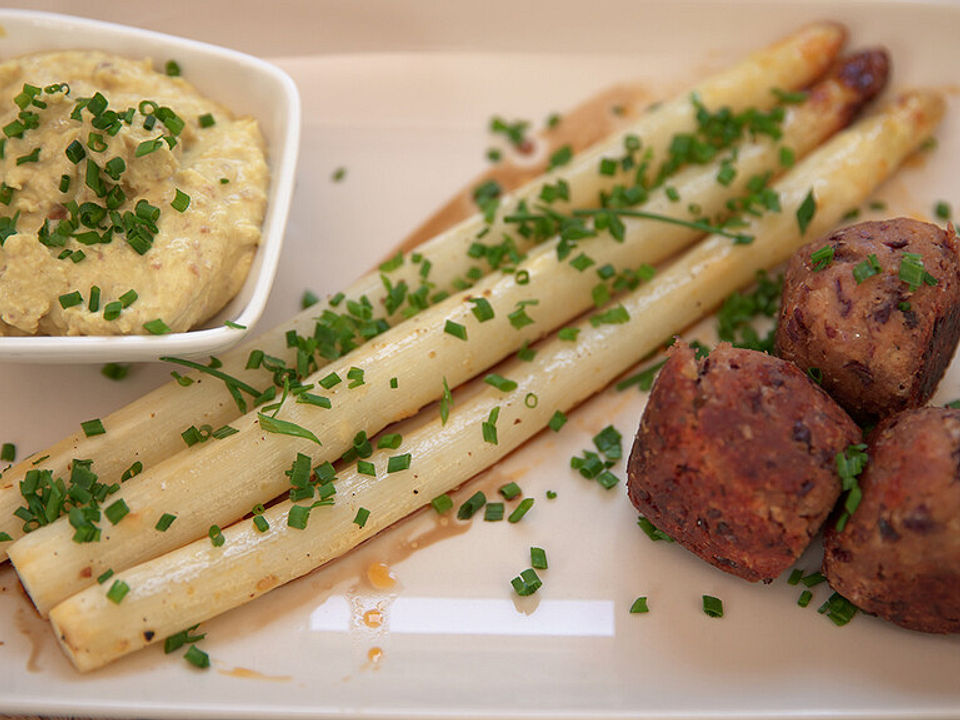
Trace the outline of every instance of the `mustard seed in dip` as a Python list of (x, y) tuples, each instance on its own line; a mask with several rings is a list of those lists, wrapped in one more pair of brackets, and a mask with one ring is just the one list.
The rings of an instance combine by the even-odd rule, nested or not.
[(202, 96), (185, 80), (155, 72), (149, 60), (135, 61), (96, 51), (67, 51), (27, 56), (0, 63), (0, 335), (97, 335), (144, 334), (159, 326), (177, 332), (194, 327), (218, 312), (241, 288), (259, 243), (269, 178), (263, 140), (255, 119), (234, 117), (227, 108)]

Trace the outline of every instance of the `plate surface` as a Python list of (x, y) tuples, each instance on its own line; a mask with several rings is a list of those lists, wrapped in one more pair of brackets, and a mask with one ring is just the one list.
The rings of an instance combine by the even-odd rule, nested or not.
[[(767, 587), (748, 584), (711, 568), (676, 546), (650, 542), (637, 526), (622, 483), (609, 492), (571, 472), (568, 458), (591, 446), (591, 436), (611, 422), (630, 440), (642, 411), (643, 395), (608, 391), (577, 410), (561, 433), (538, 438), (462, 490), (459, 497), (515, 480), (537, 503), (522, 523), (443, 524), (432, 512), (419, 513), (336, 563), (205, 625), (213, 668), (201, 673), (154, 647), (85, 677), (73, 672), (44, 625), (34, 617), (9, 568), (0, 571), (0, 711), (128, 717), (757, 717), (954, 717), (960, 714), (960, 638), (923, 636), (862, 615), (837, 629), (814, 609), (830, 593), (819, 585), (810, 608), (796, 607), (799, 590), (780, 579)], [(477, 13), (467, 4), (400, 2), (295, 4), (270, 18), (270, 33), (263, 32), (263, 6), (244, 2), (195, 4), (186, 33), (258, 52), (286, 70), (300, 86), (304, 104), (302, 153), (284, 255), (260, 329), (271, 327), (296, 311), (303, 289), (332, 293), (375, 263), (447, 197), (483, 169), (487, 121), (492, 114), (540, 121), (617, 82), (640, 81), (655, 95), (675, 89), (814, 18), (833, 17), (849, 24), (852, 47), (886, 44), (895, 60), (894, 86), (933, 85), (947, 89), (950, 107), (937, 148), (878, 191), (891, 213), (930, 216), (937, 199), (960, 203), (954, 159), (960, 155), (960, 107), (956, 94), (958, 6), (879, 3), (715, 3), (557, 2), (522, 5), (496, 0)], [(48, 369), (13, 364), (0, 375), (0, 442), (15, 442), (23, 455), (57, 440), (88, 418), (105, 414), (167, 379), (170, 367), (139, 365), (123, 383), (112, 383), (88, 365)], [(88, 1), (73, 10), (175, 32), (175, 10), (137, 8)], [(508, 580), (529, 565), (529, 546), (545, 547), (550, 561), (541, 590), (529, 600), (515, 601)], [(954, 363), (934, 402), (960, 398), (960, 367)], [(386, 563), (398, 581), (389, 589), (371, 584), (367, 568)], [(723, 598), (726, 616), (715, 620), (699, 611), (702, 593)], [(638, 595), (649, 596), (650, 614), (629, 615), (629, 606)], [(811, 572), (820, 562), (815, 547), (798, 564)], [(691, 335), (709, 341), (710, 322)], [(340, 183), (330, 177), (339, 166), (347, 170)]]
[(199, 355), (218, 352), (241, 341), (248, 330), (224, 326), (227, 319), (249, 330), (263, 312), (276, 272), (292, 191), (298, 153), (300, 107), (296, 84), (278, 68), (251, 55), (143, 29), (49, 13), (0, 9), (0, 58), (5, 59), (36, 52), (87, 47), (136, 58), (150, 57), (160, 62), (175, 56), (188, 71), (189, 80), (203, 93), (229, 107), (235, 114), (256, 116), (267, 145), (270, 180), (260, 246), (241, 291), (216, 315), (196, 330), (162, 336), (0, 337), (0, 361), (57, 363), (137, 361), (149, 361), (167, 354)]

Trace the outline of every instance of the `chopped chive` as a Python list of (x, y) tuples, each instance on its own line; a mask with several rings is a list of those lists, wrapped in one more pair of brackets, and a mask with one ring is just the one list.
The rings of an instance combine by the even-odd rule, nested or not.
[(150, 334), (157, 335), (161, 335), (171, 333), (172, 331), (165, 323), (162, 319), (157, 318), (143, 324), (143, 328), (147, 330)]
[(548, 423), (548, 427), (555, 432), (559, 432), (559, 431), (567, 421), (567, 418), (565, 414), (558, 409), (553, 415)]
[(410, 467), (411, 459), (411, 453), (407, 453), (397, 456), (393, 456), (388, 459), (387, 472), (390, 473), (397, 472), (408, 469)]
[(116, 320), (122, 312), (122, 303), (119, 301), (111, 301), (104, 306), (103, 316), (105, 320), (110, 321)]
[(199, 116), (198, 119), (199, 126), (202, 128), (208, 128), (213, 126), (217, 123), (214, 117), (211, 113), (206, 113)]
[(557, 336), (559, 340), (566, 341), (576, 341), (581, 329), (574, 327), (564, 327), (557, 331)]
[(210, 665), (209, 655), (205, 652), (196, 647), (196, 645), (191, 645), (190, 647), (184, 655), (184, 659), (192, 665), (198, 668), (203, 669), (208, 668)]
[(512, 500), (523, 493), (521, 489), (515, 482), (510, 482), (500, 487), (498, 491), (507, 501)]
[(59, 303), (63, 309), (67, 309), (79, 305), (83, 303), (83, 299), (79, 291), (73, 291), (73, 292), (59, 296)]
[(305, 290), (302, 295), (300, 304), (302, 310), (317, 304), (319, 302), (319, 298), (316, 294), (309, 290)]
[(439, 412), (442, 425), (445, 425), (449, 417), (449, 412), (453, 405), (453, 398), (445, 375), (442, 380), (442, 394), (439, 403)]
[(182, 438), (188, 447), (190, 447), (194, 445), (205, 441), (205, 439), (198, 428), (195, 426), (191, 426), (181, 433)]
[(175, 77), (180, 76), (181, 72), (181, 68), (177, 62), (173, 60), (168, 60), (165, 64), (165, 74), (168, 76)]
[(831, 264), (834, 258), (834, 250), (832, 246), (827, 245), (811, 253), (810, 259), (813, 264), (812, 269), (815, 273), (823, 270)]
[(65, 153), (70, 162), (76, 165), (87, 155), (81, 143), (77, 140), (73, 140), (66, 148)]
[(459, 339), (465, 341), (467, 340), (467, 330), (465, 326), (448, 319), (445, 324), (444, 332), (458, 338)]
[(495, 503), (487, 503), (484, 509), (484, 520), (490, 522), (502, 521), (504, 514), (504, 504), (499, 502)]
[(16, 159), (16, 165), (19, 166), (28, 163), (38, 162), (41, 149), (40, 147), (36, 147), (29, 154), (21, 156)]
[(798, 606), (803, 607), (807, 607), (812, 599), (813, 595), (810, 590), (804, 590), (800, 595), (797, 601)]
[(836, 626), (843, 626), (850, 622), (858, 611), (858, 609), (854, 604), (838, 593), (834, 592), (818, 609), (818, 613), (825, 614)]
[(852, 271), (853, 276), (857, 284), (861, 284), (867, 279), (880, 273), (882, 269), (875, 254), (869, 254), (867, 259), (857, 264)]
[(782, 168), (790, 168), (794, 166), (796, 159), (795, 151), (791, 148), (784, 146), (779, 149), (779, 161)]
[(260, 514), (256, 514), (258, 515), (254, 515), (253, 520), (254, 525), (258, 532), (262, 533), (266, 532), (269, 528), (269, 522)]
[(542, 582), (533, 568), (530, 568), (521, 572), (519, 576), (512, 579), (511, 584), (518, 596), (528, 596), (533, 594), (542, 586)]
[(310, 440), (318, 445), (323, 445), (312, 431), (295, 423), (268, 416), (258, 411), (257, 413), (260, 426), (264, 431), (268, 432), (302, 438)]
[(333, 387), (341, 382), (341, 378), (334, 372), (332, 372), (323, 378), (319, 380), (319, 384), (325, 389), (329, 389)]
[(807, 588), (812, 587), (826, 581), (826, 577), (820, 572), (816, 572), (801, 578), (800, 582), (802, 582)]
[(288, 516), (288, 526), (298, 529), (305, 529), (309, 518), (310, 508), (306, 506), (299, 505), (295, 505), (290, 508)]
[(806, 230), (813, 218), (817, 209), (816, 202), (812, 187), (796, 211), (796, 217), (801, 236), (805, 234)]
[(191, 200), (190, 196), (183, 192), (178, 188), (175, 193), (175, 198), (170, 202), (171, 207), (181, 213), (188, 209)]
[(126, 308), (133, 304), (138, 298), (138, 294), (135, 290), (131, 289), (119, 297), (119, 301), (120, 301), (123, 308)]
[(551, 154), (548, 164), (548, 171), (564, 165), (568, 164), (573, 157), (573, 152), (572, 148), (569, 144), (563, 146)]
[(796, 568), (791, 572), (786, 584), (793, 585), (797, 585), (803, 576), (803, 570)]
[(129, 372), (131, 366), (129, 364), (113, 363), (106, 363), (101, 369), (101, 374), (106, 377), (112, 380), (119, 381), (125, 378)]
[(351, 381), (348, 385), (348, 389), (353, 389), (365, 384), (364, 376), (366, 372), (362, 369), (357, 367), (351, 367), (347, 373), (347, 379)]
[(596, 479), (598, 483), (607, 490), (611, 489), (619, 482), (619, 478), (614, 474), (608, 470), (605, 470), (599, 474)]
[(736, 168), (728, 161), (724, 161), (721, 165), (721, 167), (716, 177), (718, 183), (724, 186), (729, 186), (735, 178), (737, 173)]
[(491, 410), (487, 420), (483, 422), (481, 427), (482, 431), (482, 435), (485, 442), (496, 445), (498, 444), (498, 438), (496, 424), (500, 410), (500, 406), (496, 406)]
[(723, 617), (724, 614), (722, 601), (715, 597), (707, 595), (702, 595), (702, 607), (704, 613), (711, 617), (719, 618)]
[(140, 474), (143, 470), (143, 465), (141, 461), (136, 461), (121, 474), (121, 482), (125, 482), (130, 479)]
[(593, 441), (599, 452), (611, 460), (621, 459), (622, 455), (621, 434), (613, 425), (608, 425), (593, 437)]
[(140, 142), (135, 150), (135, 157), (138, 158), (150, 154), (163, 147), (164, 143), (162, 137), (159, 137), (154, 139)]
[(530, 547), (531, 565), (534, 569), (548, 569), (548, 565), (546, 553), (544, 549), (539, 547)]
[(673, 538), (663, 531), (659, 529), (645, 517), (639, 515), (637, 522), (638, 525), (651, 541), (659, 541), (674, 542)]
[(338, 167), (332, 174), (331, 179), (335, 182), (340, 182), (346, 177), (347, 171), (345, 167)]
[(630, 318), (629, 313), (622, 304), (603, 312), (590, 317), (590, 322), (593, 327), (598, 327), (605, 324), (623, 324), (629, 322)]
[(629, 611), (632, 614), (640, 614), (649, 612), (646, 596), (640, 596), (632, 604)]
[(485, 298), (478, 297), (468, 299), (474, 306), (471, 310), (474, 315), (479, 322), (484, 322), (494, 318), (495, 315), (491, 305)]
[(534, 504), (534, 498), (528, 497), (521, 501), (508, 518), (508, 522), (513, 523), (519, 522), (527, 513)]
[(353, 522), (361, 528), (365, 526), (370, 513), (368, 509), (360, 507), (357, 512)]
[(662, 360), (652, 365), (644, 370), (617, 383), (615, 386), (618, 391), (622, 391), (635, 384), (641, 392), (649, 391), (652, 387), (658, 372), (665, 365), (666, 361)]
[(901, 258), (898, 274), (899, 279), (907, 284), (910, 291), (915, 292), (921, 285), (925, 283), (932, 286), (937, 284), (937, 280), (925, 270), (921, 254), (904, 252)]
[(486, 502), (486, 496), (482, 491), (478, 491), (461, 505), (457, 513), (457, 518), (461, 520), (470, 519)]
[(537, 407), (539, 400), (536, 394), (531, 392), (526, 395), (524, 399), (524, 403), (527, 408), (533, 409)]
[(329, 398), (307, 392), (297, 393), (296, 402), (300, 404), (308, 404), (328, 409), (332, 408), (332, 403)]
[(545, 494), (548, 499), (554, 499), (558, 496), (556, 492), (551, 490), (547, 490)]
[(104, 514), (111, 523), (115, 525), (130, 512), (129, 508), (123, 499), (119, 499), (104, 509)]
[(98, 584), (104, 584), (108, 579), (114, 575), (114, 569), (108, 569), (98, 576), (96, 580)]
[(526, 341), (517, 353), (517, 358), (525, 362), (531, 362), (535, 357), (537, 351), (529, 347), (528, 343)]
[(494, 373), (490, 373), (483, 378), (485, 383), (494, 387), (503, 392), (509, 392), (515, 390), (517, 387), (517, 383), (498, 374)]
[(185, 387), (191, 385), (195, 381), (191, 378), (182, 375), (176, 371), (171, 371), (171, 375), (177, 382), (180, 386)]
[(221, 528), (215, 524), (208, 529), (208, 536), (213, 546), (218, 547), (223, 546), (225, 542), (225, 538), (222, 533)]
[(165, 532), (172, 524), (176, 519), (175, 515), (168, 513), (163, 513), (155, 525), (155, 529), (161, 532)]
[(0, 461), (12, 463), (15, 459), (16, 455), (16, 446), (12, 443), (3, 443), (0, 449)]
[(389, 384), (391, 389), (397, 389), (398, 387), (398, 378), (396, 377), (392, 377)]
[(228, 320), (223, 323), (228, 328), (244, 330), (248, 328), (246, 327), (248, 326), (237, 323), (233, 321)]
[(374, 477), (376, 477), (376, 472), (375, 465), (371, 462), (364, 460), (357, 460), (357, 471), (358, 473)]
[(130, 589), (126, 583), (120, 580), (115, 580), (105, 596), (115, 604), (120, 604)]
[(388, 448), (389, 449), (397, 449), (402, 443), (402, 435), (398, 433), (392, 433), (384, 435), (378, 439), (377, 446), (378, 449)]
[(454, 502), (447, 494), (443, 494), (436, 497), (431, 500), (431, 505), (438, 514), (442, 514), (452, 509)]
[(194, 625), (185, 630), (165, 638), (164, 643), (164, 650), (165, 654), (169, 654), (179, 649), (188, 643), (194, 643), (200, 641), (205, 637), (206, 633), (201, 633), (197, 635), (190, 634), (197, 629), (198, 625)]
[(82, 422), (81, 423), (81, 427), (86, 437), (91, 437), (107, 433), (101, 420), (98, 418)]

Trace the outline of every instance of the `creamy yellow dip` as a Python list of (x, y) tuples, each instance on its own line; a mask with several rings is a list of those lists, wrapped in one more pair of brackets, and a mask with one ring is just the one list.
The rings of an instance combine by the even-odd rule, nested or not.
[[(145, 333), (144, 324), (159, 319), (173, 331), (186, 331), (214, 315), (242, 286), (259, 242), (269, 179), (262, 136), (253, 118), (234, 118), (228, 109), (200, 95), (188, 82), (153, 71), (150, 60), (135, 61), (95, 51), (71, 51), (27, 56), (0, 63), (0, 128), (15, 122), (38, 125), (5, 137), (0, 169), (0, 239), (7, 235), (0, 250), (0, 335), (108, 335)], [(121, 119), (116, 135), (95, 126), (97, 116), (84, 107), (75, 120), (77, 101), (99, 92)], [(146, 230), (147, 250), (142, 239), (131, 244), (122, 230), (142, 200), (147, 224), (131, 221)], [(166, 107), (184, 122), (179, 134), (159, 120), (149, 129), (148, 115), (163, 115)], [(91, 228), (82, 223), (100, 213), (76, 211), (117, 204), (122, 190), (123, 202)], [(44, 88), (22, 111), (24, 84)], [(179, 192), (189, 197), (189, 206), (181, 212), (171, 206)], [(81, 146), (85, 156), (74, 164), (66, 150)], [(130, 289), (137, 295), (114, 319), (120, 299), (131, 300)], [(70, 92), (45, 90), (61, 83), (68, 83)], [(99, 288), (99, 301), (91, 311), (92, 288)], [(121, 158), (126, 169), (114, 179), (119, 162), (112, 159)], [(136, 157), (144, 142), (155, 150)], [(151, 206), (160, 212), (151, 228)]]

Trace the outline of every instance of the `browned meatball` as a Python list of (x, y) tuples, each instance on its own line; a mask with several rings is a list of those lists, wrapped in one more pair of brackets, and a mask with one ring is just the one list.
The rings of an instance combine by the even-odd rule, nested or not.
[(907, 411), (886, 420), (872, 433), (868, 451), (869, 461), (859, 480), (863, 499), (840, 533), (832, 522), (824, 532), (824, 571), (831, 586), (860, 608), (909, 629), (941, 633), (960, 633), (960, 474), (960, 410), (925, 408)]
[[(776, 343), (776, 353), (805, 369), (819, 368), (823, 386), (855, 419), (868, 420), (924, 404), (932, 395), (952, 357), (960, 332), (960, 254), (952, 224), (946, 231), (932, 224), (905, 218), (856, 224), (797, 250), (787, 266)], [(817, 271), (814, 252), (832, 248), (832, 262)], [(904, 275), (920, 284), (904, 281)]]
[(860, 439), (859, 429), (841, 408), (794, 365), (766, 354), (721, 344), (699, 363), (692, 349), (680, 343), (674, 347), (651, 392), (628, 462), (628, 491), (632, 502), (652, 523), (705, 560), (726, 571), (752, 581), (770, 581), (796, 561), (831, 510), (842, 488), (835, 470), (835, 455)]

